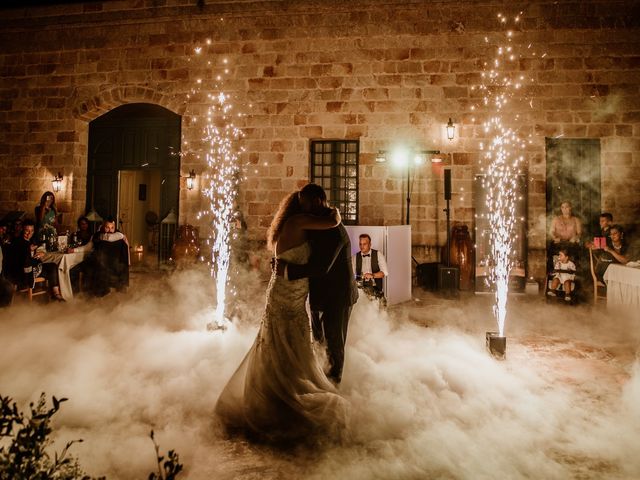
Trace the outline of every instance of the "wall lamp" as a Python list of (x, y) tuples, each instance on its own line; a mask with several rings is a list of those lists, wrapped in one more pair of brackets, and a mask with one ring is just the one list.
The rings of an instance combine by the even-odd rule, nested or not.
[(194, 169), (190, 170), (189, 174), (186, 178), (186, 185), (188, 190), (192, 190), (194, 188), (195, 184), (196, 174), (194, 170), (192, 170)]
[(455, 126), (450, 117), (446, 126), (446, 133), (448, 140), (452, 141), (454, 139), (455, 135)]
[(52, 183), (52, 187), (54, 192), (60, 192), (62, 188), (62, 184), (63, 178), (62, 174), (59, 171), (58, 174), (53, 178)]

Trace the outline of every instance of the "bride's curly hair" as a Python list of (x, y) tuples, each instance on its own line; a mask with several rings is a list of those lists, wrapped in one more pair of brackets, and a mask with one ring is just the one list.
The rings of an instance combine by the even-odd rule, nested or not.
[(272, 221), (267, 233), (267, 244), (269, 249), (273, 250), (281, 233), (286, 220), (292, 216), (303, 212), (302, 210), (299, 198), (299, 192), (295, 191), (286, 196), (280, 203), (277, 211)]

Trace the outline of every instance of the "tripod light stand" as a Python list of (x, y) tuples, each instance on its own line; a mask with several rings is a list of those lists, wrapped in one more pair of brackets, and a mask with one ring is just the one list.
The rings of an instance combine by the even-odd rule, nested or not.
[[(401, 168), (406, 168), (406, 207), (405, 224), (410, 225), (410, 211), (412, 187), (412, 172), (414, 168), (425, 163), (427, 157), (439, 154), (440, 150), (419, 150), (397, 149), (392, 154), (391, 159), (393, 164)], [(376, 163), (385, 163), (387, 160), (387, 152), (380, 150), (376, 157)]]

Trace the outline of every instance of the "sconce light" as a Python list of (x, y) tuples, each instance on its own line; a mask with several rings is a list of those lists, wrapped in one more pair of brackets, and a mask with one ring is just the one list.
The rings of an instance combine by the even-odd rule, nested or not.
[(386, 161), (386, 156), (384, 151), (380, 150), (379, 150), (377, 154), (375, 159), (376, 163), (385, 163)]
[(452, 141), (454, 139), (455, 135), (455, 126), (453, 123), (451, 118), (450, 117), (446, 126), (446, 133), (448, 140)]
[(62, 174), (58, 172), (58, 174), (53, 178), (52, 183), (53, 191), (57, 193), (61, 191), (63, 178)]
[(186, 177), (186, 183), (187, 189), (191, 190), (194, 188), (196, 175), (194, 170), (193, 169), (189, 172), (189, 176)]

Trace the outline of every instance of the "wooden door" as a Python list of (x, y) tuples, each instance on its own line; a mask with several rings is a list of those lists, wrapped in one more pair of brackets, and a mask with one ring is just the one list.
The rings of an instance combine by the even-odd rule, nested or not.
[(546, 138), (546, 195), (547, 235), (549, 235), (550, 222), (553, 216), (559, 214), (560, 204), (565, 201), (571, 202), (573, 214), (580, 218), (584, 226), (583, 239), (592, 237), (598, 228), (598, 219), (601, 212), (601, 182), (600, 139), (580, 139)]
[(133, 228), (137, 221), (136, 216), (135, 202), (136, 188), (136, 171), (119, 171), (119, 178), (118, 207), (118, 225), (120, 230), (127, 238), (130, 242), (134, 242)]

